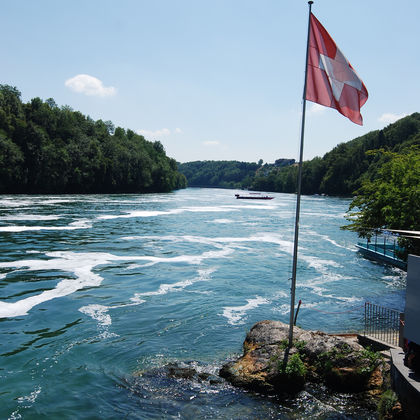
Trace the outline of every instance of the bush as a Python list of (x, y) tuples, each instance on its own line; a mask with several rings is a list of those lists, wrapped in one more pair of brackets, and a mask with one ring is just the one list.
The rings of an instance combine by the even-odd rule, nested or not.
[(389, 418), (392, 418), (392, 409), (398, 401), (398, 398), (394, 391), (390, 390), (386, 390), (382, 395), (380, 400), (378, 404), (378, 410), (377, 408), (379, 419), (381, 420)]

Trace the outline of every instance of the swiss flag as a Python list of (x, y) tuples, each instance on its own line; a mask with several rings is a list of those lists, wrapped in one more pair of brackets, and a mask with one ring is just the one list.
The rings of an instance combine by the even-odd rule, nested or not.
[(306, 95), (306, 99), (337, 110), (356, 124), (363, 125), (363, 120), (360, 113), (360, 109), (367, 100), (368, 96), (367, 89), (351, 65), (336, 45), (331, 37), (315, 16), (311, 12), (310, 19), (310, 28)]

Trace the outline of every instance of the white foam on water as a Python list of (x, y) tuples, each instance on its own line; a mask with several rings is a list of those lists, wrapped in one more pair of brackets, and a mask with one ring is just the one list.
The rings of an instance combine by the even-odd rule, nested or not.
[(19, 414), (19, 409), (17, 410), (12, 413), (11, 414), (8, 419), (9, 420), (18, 420), (22, 419), (22, 417), (20, 413)]
[(19, 208), (23, 207), (32, 206), (34, 201), (19, 199), (12, 197), (9, 198), (4, 198), (0, 199), (0, 207), (11, 208)]
[(356, 296), (339, 296), (331, 294), (331, 291), (327, 292), (327, 289), (314, 284), (309, 284), (304, 286), (307, 287), (311, 289), (314, 294), (323, 298), (333, 300), (337, 300), (343, 302), (350, 303), (354, 303), (364, 301), (364, 299)]
[(140, 293), (136, 293), (130, 300), (136, 303), (140, 304), (145, 302), (144, 297), (156, 296), (168, 294), (168, 293), (181, 291), (187, 287), (195, 283), (203, 281), (209, 281), (211, 274), (217, 269), (213, 268), (207, 269), (198, 269), (198, 276), (195, 278), (182, 281), (171, 284), (161, 284), (158, 289), (159, 290), (153, 291)]
[(285, 292), (286, 291), (281, 290), (277, 292), (276, 292), (274, 296), (274, 300), (275, 300), (282, 298), (286, 298), (290, 296)]
[(117, 215), (113, 214), (109, 215), (102, 215), (97, 217), (98, 220), (107, 220), (123, 218), (138, 218), (142, 217), (144, 218), (149, 217), (153, 217), (162, 215), (175, 214), (175, 211), (133, 211), (129, 212)]
[(88, 229), (92, 227), (91, 222), (87, 219), (81, 219), (73, 222), (66, 226), (21, 226), (17, 225), (9, 226), (0, 226), (0, 232), (14, 232), (35, 231), (55, 231), (59, 230), (64, 231), (71, 230), (84, 229)]
[(231, 219), (216, 219), (212, 221), (209, 222), (211, 223), (222, 224), (226, 224), (235, 223), (235, 221)]
[(12, 197), (3, 197), (0, 201), (0, 207), (11, 208), (18, 208), (38, 206), (49, 205), (53, 205), (67, 203), (72, 203), (76, 201), (81, 201), (83, 200), (78, 200), (73, 197), (65, 198), (55, 198), (53, 199), (48, 196), (34, 196), (29, 198), (27, 197), (23, 198), (18, 196), (14, 196)]
[(112, 321), (111, 317), (108, 313), (109, 307), (97, 304), (92, 304), (79, 308), (79, 311), (89, 316), (93, 319), (97, 321), (98, 325), (104, 327), (111, 325)]
[(405, 272), (399, 269), (398, 270), (400, 271), (393, 275), (382, 276), (382, 281), (383, 279), (386, 285), (386, 288), (398, 288), (396, 289), (405, 288), (406, 286), (406, 277)]
[(318, 218), (322, 217), (338, 219), (344, 219), (346, 213), (327, 213), (307, 212), (303, 211), (302, 214), (304, 216), (309, 216)]
[(336, 261), (330, 260), (326, 260), (318, 258), (313, 256), (307, 255), (300, 253), (299, 258), (306, 262), (308, 266), (323, 274), (327, 273), (328, 271), (328, 267), (330, 267), (341, 268), (342, 266), (338, 263)]
[(8, 215), (0, 216), (0, 220), (25, 220), (23, 221), (31, 220), (29, 221), (36, 220), (41, 221), (58, 220), (62, 217), (61, 216), (51, 215), (46, 215), (26, 214), (12, 214)]
[(97, 304), (92, 304), (79, 308), (79, 311), (89, 316), (97, 322), (97, 326), (100, 333), (98, 338), (105, 339), (114, 337), (118, 337), (118, 334), (112, 333), (109, 332), (109, 327), (112, 323), (111, 317), (108, 313), (109, 307)]
[(244, 323), (243, 318), (247, 313), (249, 311), (256, 308), (261, 305), (271, 303), (268, 300), (259, 296), (254, 297), (256, 298), (251, 299), (247, 299), (247, 304), (242, 306), (238, 306), (224, 307), (223, 310), (222, 316), (228, 319), (228, 323), (232, 325), (238, 325)]
[(24, 260), (2, 263), (0, 263), (0, 268), (14, 268), (20, 270), (36, 271), (43, 270), (58, 270), (73, 274), (76, 278), (70, 278), (62, 280), (56, 284), (55, 288), (43, 291), (42, 293), (25, 298), (12, 303), (0, 301), (0, 318), (21, 316), (25, 315), (35, 306), (47, 301), (57, 298), (66, 296), (86, 287), (95, 287), (101, 284), (103, 278), (92, 271), (95, 266), (106, 264), (111, 261), (129, 259), (133, 257), (120, 257), (104, 253), (76, 253), (68, 251), (61, 251), (59, 252), (51, 252), (44, 254), (52, 259), (45, 260)]
[(230, 248), (236, 244), (249, 243), (249, 242), (272, 243), (278, 245), (282, 251), (291, 254), (293, 250), (293, 242), (283, 239), (281, 235), (270, 233), (262, 233), (248, 237), (218, 237), (212, 238), (208, 237), (188, 236), (190, 235), (178, 236), (169, 235), (165, 236), (139, 236), (123, 237), (122, 240), (153, 240), (179, 242), (192, 242), (206, 244), (220, 248), (224, 244), (228, 244)]
[(21, 397), (18, 398), (17, 401), (22, 404), (22, 403), (31, 404), (31, 405), (25, 407), (28, 408), (35, 402), (42, 390), (42, 388), (41, 386), (37, 386), (29, 395)]
[(312, 278), (305, 283), (305, 286), (309, 287), (328, 284), (333, 282), (346, 280), (351, 282), (352, 278), (348, 276), (344, 276), (338, 273), (332, 272), (326, 272), (321, 275), (321, 276), (316, 278)]
[(97, 219), (102, 220), (106, 220), (122, 218), (139, 218), (154, 217), (163, 215), (167, 215), (180, 214), (186, 212), (224, 212), (235, 211), (237, 210), (232, 208), (226, 207), (219, 207), (210, 206), (206, 207), (191, 207), (179, 208), (166, 211), (145, 211), (132, 211), (125, 213), (117, 215), (102, 215), (97, 217)]
[(133, 269), (152, 266), (159, 263), (184, 263), (193, 265), (197, 265), (201, 264), (203, 260), (215, 258), (225, 258), (229, 255), (235, 251), (227, 247), (217, 251), (208, 251), (203, 253), (199, 255), (182, 255), (174, 257), (161, 257), (149, 256), (131, 257), (131, 259), (136, 260), (143, 260), (148, 262), (144, 264), (138, 265), (134, 264), (129, 267)]
[(222, 212), (237, 211), (237, 208), (234, 206), (195, 206), (191, 207), (187, 207), (179, 209), (182, 210), (186, 212)]
[(272, 310), (274, 312), (279, 313), (282, 315), (290, 314), (290, 304), (283, 304), (278, 307), (273, 307)]
[(272, 210), (276, 209), (276, 206), (270, 205), (268, 205), (264, 202), (262, 202), (258, 204), (254, 204), (234, 205), (230, 205), (224, 206), (224, 207), (232, 209), (248, 209), (267, 210)]
[[(121, 238), (124, 240), (152, 240), (178, 242), (192, 242), (210, 245), (220, 248), (227, 244), (232, 253), (232, 248), (239, 248), (243, 246), (242, 244), (254, 242), (265, 243), (271, 243), (279, 246), (280, 251), (287, 254), (292, 255), (293, 251), (293, 242), (288, 240), (283, 239), (282, 235), (273, 233), (262, 232), (262, 233), (248, 237), (213, 237), (215, 238), (184, 235), (185, 236), (177, 236), (169, 235), (160, 237), (158, 236), (135, 236)], [(331, 267), (338, 268), (343, 267), (335, 261), (322, 259), (310, 255), (306, 255), (302, 252), (306, 249), (299, 246), (299, 259), (306, 262), (308, 266), (325, 275), (329, 275), (328, 271)], [(156, 257), (152, 258), (156, 258), (156, 262), (151, 261), (147, 264), (148, 266), (158, 262), (164, 262), (164, 259), (161, 261)], [(194, 264), (198, 257), (189, 257)], [(216, 252), (215, 257), (219, 256)]]
[(328, 235), (319, 234), (318, 232), (312, 231), (305, 231), (305, 234), (307, 234), (318, 237), (332, 244), (337, 247), (345, 249), (349, 249), (347, 247), (339, 244), (328, 236)]

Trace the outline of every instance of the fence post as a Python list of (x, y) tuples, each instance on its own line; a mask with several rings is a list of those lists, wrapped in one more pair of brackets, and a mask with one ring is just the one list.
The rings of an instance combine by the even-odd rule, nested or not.
[(399, 320), (399, 336), (398, 343), (399, 347), (404, 348), (404, 327), (405, 323), (404, 322), (405, 318), (405, 314), (404, 313), (400, 313)]
[(364, 309), (364, 336), (367, 336), (367, 308), (368, 302), (365, 302)]

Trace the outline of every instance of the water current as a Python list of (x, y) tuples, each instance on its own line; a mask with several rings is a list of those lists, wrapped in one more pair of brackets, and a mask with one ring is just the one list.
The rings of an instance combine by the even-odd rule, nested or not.
[[(0, 419), (74, 418), (83, 419), (131, 418), (135, 419), (166, 418), (209, 418), (232, 419), (271, 418), (360, 418), (360, 413), (347, 402), (350, 396), (332, 397), (327, 401), (318, 398), (317, 392), (304, 391), (295, 400), (279, 401), (236, 389), (224, 382), (190, 381), (169, 378), (160, 373), (160, 368), (171, 362), (183, 363), (215, 376), (223, 363), (239, 355), (246, 332), (256, 321), (274, 318), (288, 323), (295, 203), (295, 195), (275, 194), (272, 201), (235, 200), (234, 190), (187, 189), (168, 194), (122, 195), (0, 196)], [(335, 332), (355, 331), (363, 329), (363, 304), (367, 301), (403, 310), (405, 274), (399, 270), (365, 260), (356, 252), (357, 235), (340, 229), (349, 204), (347, 199), (307, 195), (302, 201), (296, 298), (303, 300), (297, 323), (304, 328)]]

